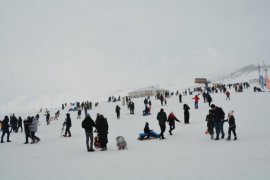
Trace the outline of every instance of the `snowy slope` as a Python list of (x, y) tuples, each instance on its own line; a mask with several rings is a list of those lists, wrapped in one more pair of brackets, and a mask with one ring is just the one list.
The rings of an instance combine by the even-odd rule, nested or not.
[[(24, 145), (24, 133), (11, 134), (12, 143), (0, 144), (0, 159), (1, 179), (12, 180), (18, 180), (22, 179), (29, 180), (57, 180), (62, 179), (69, 180), (78, 179), (82, 180), (97, 179), (180, 179), (208, 180), (217, 179), (223, 180), (232, 179), (254, 180), (253, 179), (267, 180), (270, 176), (269, 168), (270, 164), (270, 135), (269, 131), (270, 121), (269, 107), (270, 93), (261, 93), (255, 94), (250, 91), (241, 94), (232, 93), (232, 101), (226, 101), (224, 94), (212, 94), (214, 104), (222, 106), (225, 112), (235, 110), (238, 136), (239, 140), (229, 142), (225, 140), (216, 141), (210, 140), (209, 136), (204, 134), (206, 127), (205, 117), (209, 108), (206, 104), (199, 102), (199, 110), (194, 110), (192, 96), (184, 96), (183, 101), (191, 106), (191, 124), (176, 123), (176, 128), (173, 137), (169, 135), (167, 127), (164, 140), (155, 140), (141, 141), (137, 140), (138, 133), (142, 131), (146, 121), (150, 123), (150, 128), (153, 128), (156, 132), (160, 132), (156, 116), (161, 107), (159, 101), (152, 99), (152, 116), (142, 117), (143, 99), (134, 99), (135, 105), (135, 115), (130, 115), (126, 107), (121, 106), (121, 119), (117, 120), (114, 112), (116, 103), (102, 103), (90, 113), (94, 119), (97, 112), (104, 114), (108, 118), (109, 126), (109, 136), (108, 151), (102, 152), (98, 150), (92, 153), (86, 151), (84, 131), (81, 127), (81, 120), (77, 120), (75, 112), (71, 114), (72, 120), (72, 138), (59, 138), (60, 131), (66, 112), (61, 112), (60, 120), (52, 122), (49, 126), (45, 125), (45, 117), (41, 116), (41, 125), (37, 134), (42, 140), (37, 144)], [(178, 98), (174, 96), (168, 100), (168, 104), (164, 108), (168, 115), (172, 110), (182, 122), (183, 116), (182, 104), (178, 103)], [(128, 144), (128, 150), (119, 151), (116, 147), (115, 137), (122, 134), (126, 139)], [(228, 124), (224, 127), (227, 133)]]

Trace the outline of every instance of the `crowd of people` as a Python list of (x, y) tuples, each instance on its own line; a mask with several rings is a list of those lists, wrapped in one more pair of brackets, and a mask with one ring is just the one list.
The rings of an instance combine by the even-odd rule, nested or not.
[[(217, 93), (218, 88), (226, 96), (226, 100), (230, 100), (230, 93), (225, 85), (218, 87), (209, 87), (203, 92), (200, 88), (195, 90), (191, 93), (190, 88), (188, 91), (191, 95), (195, 92), (199, 93), (192, 98), (194, 101), (194, 106), (195, 110), (199, 108), (200, 94), (202, 97), (204, 103), (208, 103), (210, 108), (208, 114), (206, 115), (207, 129), (206, 133), (209, 134), (211, 139), (219, 140), (225, 138), (225, 133), (223, 127), (225, 122), (228, 122), (229, 126), (227, 140), (231, 140), (231, 132), (234, 136), (234, 140), (237, 140), (236, 129), (236, 124), (234, 116), (234, 111), (230, 111), (225, 119), (225, 114), (222, 108), (211, 103), (213, 102), (212, 98), (210, 94)], [(92, 109), (92, 102), (88, 101), (80, 103), (74, 103), (70, 105), (74, 106), (71, 111), (77, 111), (77, 119), (81, 119), (83, 109), (84, 111), (84, 118), (81, 125), (85, 132), (86, 138), (86, 147), (88, 152), (94, 152), (94, 145), (102, 151), (107, 151), (108, 135), (109, 126), (107, 119), (103, 115), (98, 113), (95, 122), (87, 111)], [(23, 120), (19, 115), (18, 119), (13, 113), (10, 117), (6, 116), (4, 118), (1, 122), (1, 131), (2, 129), (1, 143), (5, 143), (4, 139), (6, 138), (6, 142), (11, 142), (10, 137), (10, 133), (25, 132), (25, 140), (24, 144), (28, 144), (30, 138), (31, 144), (38, 143), (41, 139), (37, 136), (39, 121), (39, 114), (31, 117), (29, 116)], [(154, 138), (165, 139), (166, 123), (169, 125), (169, 134), (172, 135), (175, 128), (175, 121), (180, 123), (181, 122), (172, 111), (167, 115), (163, 108), (161, 108), (157, 115), (158, 124), (160, 128), (160, 132), (159, 134), (150, 129), (148, 121), (145, 123), (144, 132), (139, 134), (139, 140)], [(60, 136), (67, 137), (71, 137), (71, 132), (72, 122), (70, 113), (67, 113), (63, 126), (63, 129), (65, 126), (65, 133)], [(144, 106), (143, 115), (146, 116), (151, 115), (151, 110), (152, 104), (150, 96), (144, 99)], [(123, 97), (123, 106), (127, 106), (130, 111), (130, 114), (134, 114), (135, 104), (129, 97)], [(190, 108), (188, 104), (184, 102), (183, 106), (184, 116), (184, 124), (190, 124)], [(173, 93), (167, 93), (165, 94), (159, 94), (155, 97), (160, 101), (161, 106), (168, 104), (166, 100), (175, 94)], [(242, 84), (228, 84), (229, 89), (234, 88), (236, 92), (241, 92), (250, 85), (247, 82)], [(49, 111), (45, 110), (45, 116), (47, 125), (49, 125), (52, 118)], [(178, 90), (175, 95), (179, 97), (179, 102), (183, 103), (182, 95), (187, 96), (187, 89), (183, 92), (179, 94)], [(120, 119), (120, 113), (121, 109), (119, 105), (115, 105), (116, 119)], [(108, 102), (121, 101), (120, 95), (118, 98), (112, 97), (109, 98)], [(55, 113), (54, 120), (58, 119), (60, 115), (60, 111), (59, 110)], [(66, 103), (62, 105), (62, 110), (66, 109), (67, 105)], [(94, 131), (98, 135), (94, 138)]]

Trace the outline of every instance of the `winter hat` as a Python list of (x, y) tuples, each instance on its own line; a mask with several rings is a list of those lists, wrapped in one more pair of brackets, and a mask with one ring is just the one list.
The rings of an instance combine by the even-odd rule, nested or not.
[(234, 115), (234, 111), (233, 110), (229, 112), (228, 115), (229, 116), (233, 116)]
[(87, 112), (86, 117), (90, 117), (90, 114), (88, 113)]

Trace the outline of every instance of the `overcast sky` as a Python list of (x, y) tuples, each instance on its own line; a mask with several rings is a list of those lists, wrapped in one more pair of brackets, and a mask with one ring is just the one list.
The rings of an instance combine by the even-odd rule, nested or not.
[(90, 97), (102, 92), (133, 87), (142, 87), (160, 82), (174, 81), (181, 87), (189, 86), (195, 77), (204, 77), (211, 74), (229, 73), (234, 70), (249, 64), (256, 64), (259, 57), (269, 63), (270, 55), (270, 0), (196, 0), (131, 0), (114, 1), (91, 0), (0, 0), (0, 7), (0, 82), (1, 86), (0, 91), (1, 97), (0, 108), (5, 109), (7, 104), (11, 108), (17, 104), (27, 103), (28, 98), (33, 97), (32, 100), (47, 103), (53, 101), (49, 97), (62, 97), (71, 96), (75, 98), (86, 95)]

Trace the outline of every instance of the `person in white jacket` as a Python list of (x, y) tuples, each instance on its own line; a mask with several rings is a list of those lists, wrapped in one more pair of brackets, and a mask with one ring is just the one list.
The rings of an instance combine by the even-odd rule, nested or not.
[(36, 143), (40, 141), (40, 138), (36, 136), (35, 135), (36, 131), (37, 133), (38, 127), (38, 123), (39, 123), (37, 118), (35, 117), (30, 117), (32, 118), (31, 131), (31, 136), (32, 140), (31, 144)]

